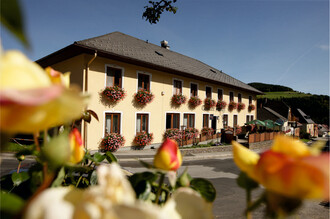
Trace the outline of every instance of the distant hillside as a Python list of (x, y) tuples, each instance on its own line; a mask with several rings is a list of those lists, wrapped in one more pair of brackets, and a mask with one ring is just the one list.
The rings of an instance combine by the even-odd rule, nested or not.
[(247, 84), (263, 92), (272, 92), (289, 91), (293, 91), (293, 89), (285, 86), (269, 84), (253, 82), (254, 83), (251, 83)]

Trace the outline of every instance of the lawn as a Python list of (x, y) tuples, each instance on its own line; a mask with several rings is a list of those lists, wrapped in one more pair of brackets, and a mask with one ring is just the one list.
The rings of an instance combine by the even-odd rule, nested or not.
[(265, 94), (263, 95), (257, 95), (257, 98), (263, 98), (274, 99), (285, 98), (289, 98), (306, 97), (311, 96), (311, 94), (302, 93), (300, 92), (291, 91), (288, 91), (284, 92), (265, 92)]

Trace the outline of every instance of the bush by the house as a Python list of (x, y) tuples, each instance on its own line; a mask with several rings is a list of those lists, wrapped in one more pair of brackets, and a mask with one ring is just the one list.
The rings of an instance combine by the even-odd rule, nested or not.
[(216, 103), (216, 108), (217, 110), (221, 110), (225, 108), (227, 104), (226, 102), (222, 100), (218, 100), (217, 105)]
[(198, 129), (194, 128), (186, 128), (184, 131), (184, 135), (186, 138), (188, 140), (198, 137), (199, 132)]
[(197, 96), (192, 96), (189, 100), (188, 102), (191, 107), (196, 107), (202, 104), (202, 100)]
[(182, 131), (176, 128), (171, 128), (173, 129), (166, 129), (165, 133), (164, 134), (164, 139), (168, 138), (171, 139), (178, 140), (182, 139)]
[(109, 101), (113, 102), (117, 102), (123, 99), (126, 95), (126, 93), (124, 89), (117, 86), (113, 86), (111, 87), (107, 87), (102, 91), (102, 95), (108, 99)]
[(142, 147), (148, 145), (152, 142), (153, 138), (153, 133), (149, 133), (144, 132), (140, 133), (137, 133), (134, 140), (137, 145)]
[(107, 134), (102, 140), (101, 143), (100, 148), (106, 151), (114, 152), (118, 150), (118, 149), (124, 145), (125, 141), (124, 137), (121, 135), (117, 133), (109, 133), (111, 134)]
[(151, 102), (153, 100), (154, 96), (152, 93), (147, 90), (143, 89), (141, 89), (135, 94), (134, 98), (135, 97), (136, 102), (142, 105), (146, 105), (146, 104)]
[(203, 127), (201, 131), (201, 133), (203, 136), (208, 135), (206, 136), (210, 136), (214, 134), (214, 130), (211, 128), (207, 127)]
[(178, 105), (184, 104), (186, 101), (186, 96), (185, 96), (181, 94), (176, 94), (172, 96), (172, 103)]

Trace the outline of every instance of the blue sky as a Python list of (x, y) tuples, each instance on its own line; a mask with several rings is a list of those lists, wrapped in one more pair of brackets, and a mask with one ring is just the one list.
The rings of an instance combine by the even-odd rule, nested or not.
[(36, 60), (45, 56), (77, 41), (117, 31), (145, 40), (158, 45), (163, 40), (167, 40), (172, 50), (199, 60), (208, 64), (246, 83), (253, 82), (260, 82), (288, 86), (298, 91), (315, 94), (329, 94), (329, 0), (180, 0), (175, 4), (178, 8), (177, 14), (166, 14), (162, 15), (159, 23), (152, 25), (142, 19), (143, 7), (148, 4), (148, 0), (56, 0), (52, 1), (36, 0), (21, 0), (27, 29), (27, 33), (31, 46), (31, 50), (26, 50), (5, 30), (1, 30), (1, 39), (4, 50), (17, 49), (23, 51), (31, 60)]

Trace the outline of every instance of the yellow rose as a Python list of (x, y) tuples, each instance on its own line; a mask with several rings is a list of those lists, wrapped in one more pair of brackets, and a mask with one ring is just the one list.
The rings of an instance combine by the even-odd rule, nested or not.
[(154, 158), (154, 166), (157, 168), (164, 170), (173, 170), (175, 171), (181, 166), (182, 162), (182, 158), (181, 153), (175, 140), (168, 139), (167, 138), (159, 148)]
[(1, 119), (0, 128), (0, 132), (15, 133), (33, 133), (70, 122), (81, 117), (85, 105), (83, 97), (78, 90), (69, 90), (66, 86), (68, 80), (67, 75), (63, 76), (60, 83), (52, 78), (54, 74), (49, 74), (35, 63), (30, 61), (21, 53), (17, 51), (10, 51), (0, 56), (0, 115)]
[(315, 148), (310, 148), (300, 141), (284, 136), (279, 136), (274, 139), (273, 145), (271, 149), (259, 155), (236, 142), (232, 142), (233, 146), (233, 150), (234, 160), (237, 166), (250, 177), (259, 183), (266, 187), (266, 189), (288, 197), (300, 199), (329, 199), (329, 153), (325, 153), (321, 154), (315, 153)]

